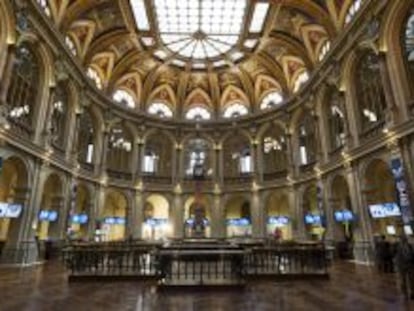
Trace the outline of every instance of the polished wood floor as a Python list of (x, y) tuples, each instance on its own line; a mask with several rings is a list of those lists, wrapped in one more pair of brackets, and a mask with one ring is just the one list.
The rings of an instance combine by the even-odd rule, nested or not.
[(243, 290), (190, 290), (158, 291), (152, 284), (115, 282), (111, 283), (68, 283), (62, 266), (58, 263), (51, 263), (46, 265), (23, 269), (0, 268), (0, 311), (18, 311), (23, 310), (44, 311), (53, 310), (62, 311), (66, 310), (83, 311), (103, 310), (172, 311), (238, 311), (251, 310), (256, 311), (295, 310), (324, 310), (328, 311), (339, 310), (366, 311), (395, 310), (414, 310), (414, 302), (406, 301), (399, 292), (396, 275), (378, 275), (372, 267), (337, 262), (331, 269), (331, 279), (327, 281), (292, 281), (279, 283), (273, 282), (256, 282), (248, 286)]

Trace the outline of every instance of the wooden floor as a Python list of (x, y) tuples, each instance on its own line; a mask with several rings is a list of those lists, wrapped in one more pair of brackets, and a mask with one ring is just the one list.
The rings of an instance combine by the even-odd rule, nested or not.
[(211, 290), (207, 291), (179, 290), (158, 292), (154, 285), (139, 283), (68, 283), (63, 269), (60, 264), (55, 263), (32, 268), (20, 269), (0, 268), (0, 311), (38, 310), (42, 311), (53, 310), (62, 311), (66, 310), (83, 311), (103, 310), (176, 311), (197, 311), (210, 310), (215, 311), (274, 310), (321, 310), (325, 311), (342, 310), (362, 311), (399, 310), (414, 310), (414, 302), (406, 302), (399, 292), (395, 275), (378, 275), (372, 267), (345, 263), (335, 264), (331, 269), (331, 279), (327, 281), (292, 281), (280, 283), (270, 282), (257, 282), (248, 286), (243, 290)]

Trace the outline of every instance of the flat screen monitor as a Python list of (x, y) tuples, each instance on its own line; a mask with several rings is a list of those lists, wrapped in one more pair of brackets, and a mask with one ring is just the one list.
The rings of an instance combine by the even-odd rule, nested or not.
[(388, 235), (396, 235), (396, 230), (395, 226), (389, 225), (386, 227), (386, 231)]
[(56, 211), (52, 211), (54, 210), (50, 211), (49, 212), (47, 220), (50, 222), (55, 222), (57, 220), (58, 216), (58, 212)]
[(343, 215), (344, 221), (353, 221), (354, 219), (354, 215), (352, 211), (348, 210), (343, 210)]
[(315, 222), (314, 216), (312, 214), (309, 214), (305, 215), (305, 223), (308, 224), (314, 224)]
[(47, 221), (49, 217), (49, 211), (47, 210), (41, 210), (39, 213), (39, 220), (42, 221)]
[(8, 207), (8, 203), (5, 203), (1, 202), (0, 205), (0, 218), (2, 218), (6, 217), (6, 215)]
[(23, 207), (23, 205), (18, 203), (9, 203), (7, 207), (7, 209), (5, 217), (8, 218), (16, 218), (20, 217)]
[(115, 217), (115, 224), (120, 225), (125, 225), (126, 223), (126, 219), (123, 217)]
[(379, 204), (369, 205), (369, 207), (370, 213), (373, 218), (379, 218), (396, 217), (401, 216), (401, 212), (399, 207), (398, 204), (394, 203), (382, 203), (384, 204)]
[(336, 223), (337, 222), (343, 222), (345, 221), (344, 212), (342, 211), (335, 211), (334, 215)]
[(289, 222), (289, 217), (285, 216), (272, 216), (268, 218), (268, 224), (280, 226), (284, 226), (288, 224)]
[(404, 232), (405, 234), (410, 236), (413, 235), (413, 231), (411, 226), (409, 225), (404, 225)]
[(88, 215), (86, 214), (80, 214), (78, 215), (79, 217), (79, 224), (84, 224), (88, 223)]
[(110, 225), (111, 225), (115, 224), (116, 220), (115, 221), (115, 217), (107, 217), (106, 219), (105, 217), (104, 223)]

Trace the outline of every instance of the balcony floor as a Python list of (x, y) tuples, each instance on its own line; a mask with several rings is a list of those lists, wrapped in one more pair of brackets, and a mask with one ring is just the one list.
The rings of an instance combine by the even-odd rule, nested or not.
[(331, 279), (314, 281), (289, 281), (281, 282), (257, 281), (248, 285), (243, 289), (216, 289), (202, 290), (186, 289), (159, 291), (153, 284), (140, 282), (130, 283), (116, 282), (92, 283), (68, 283), (63, 269), (60, 263), (50, 263), (45, 265), (23, 269), (0, 268), (0, 310), (9, 311), (30, 310), (41, 311), (56, 310), (60, 311), (69, 310), (83, 311), (104, 310), (174, 311), (207, 310), (217, 311), (268, 310), (330, 310), (365, 310), (414, 310), (414, 301), (405, 301), (399, 291), (396, 274), (378, 275), (373, 267), (346, 263), (335, 263), (331, 269)]

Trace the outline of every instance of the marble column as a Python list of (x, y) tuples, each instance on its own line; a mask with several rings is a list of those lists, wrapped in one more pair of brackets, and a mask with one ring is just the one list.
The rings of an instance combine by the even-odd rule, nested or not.
[(138, 239), (142, 238), (142, 228), (144, 220), (144, 197), (143, 193), (141, 189), (138, 189), (132, 192), (133, 200), (131, 208), (129, 209), (128, 220), (128, 232), (130, 236), (134, 239)]
[(173, 226), (173, 237), (176, 238), (183, 238), (184, 236), (184, 211), (183, 200), (181, 191), (178, 190), (180, 189), (175, 189), (174, 194), (173, 206), (172, 215), (174, 215)]
[(251, 194), (251, 206), (252, 228), (252, 236), (255, 238), (263, 238), (266, 236), (265, 233), (265, 225), (263, 219), (264, 210), (262, 205), (260, 192), (258, 190), (254, 189)]

